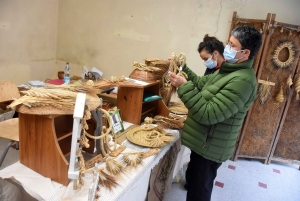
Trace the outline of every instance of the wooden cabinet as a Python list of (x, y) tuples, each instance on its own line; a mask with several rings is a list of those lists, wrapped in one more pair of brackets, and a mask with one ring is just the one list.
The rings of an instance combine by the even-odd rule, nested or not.
[[(69, 181), (68, 176), (69, 158), (71, 147), (73, 120), (73, 115), (39, 115), (19, 113), (19, 131), (20, 137), (19, 141), (20, 153), (20, 162), (24, 165), (44, 176), (64, 185), (68, 185)], [(91, 119), (87, 122), (89, 126), (89, 133), (93, 133), (95, 129), (95, 121)], [(92, 153), (94, 149), (94, 141), (90, 139), (90, 147), (84, 151)]]
[(149, 102), (143, 102), (143, 96), (145, 92), (152, 93), (150, 94), (160, 95), (159, 86), (160, 82), (151, 82), (144, 86), (143, 85), (133, 84), (119, 85), (118, 88), (117, 103), (117, 107), (121, 110), (122, 116), (122, 120), (135, 124), (141, 124), (145, 117), (149, 116), (152, 117), (156, 115), (167, 116), (169, 115), (169, 110), (162, 100), (158, 100)]

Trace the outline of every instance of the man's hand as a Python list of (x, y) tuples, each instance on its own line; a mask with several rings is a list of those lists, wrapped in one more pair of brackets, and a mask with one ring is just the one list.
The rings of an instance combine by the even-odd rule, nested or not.
[(170, 80), (171, 84), (176, 87), (178, 88), (179, 87), (183, 84), (187, 82), (188, 81), (184, 78), (175, 74), (176, 73), (170, 72), (168, 73)]

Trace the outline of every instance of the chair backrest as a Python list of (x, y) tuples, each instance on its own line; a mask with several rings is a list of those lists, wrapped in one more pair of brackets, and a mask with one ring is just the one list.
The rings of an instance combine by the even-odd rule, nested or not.
[(20, 94), (17, 85), (11, 81), (5, 80), (1, 81), (0, 82), (0, 103), (2, 102), (11, 101), (15, 98), (19, 98), (20, 96)]

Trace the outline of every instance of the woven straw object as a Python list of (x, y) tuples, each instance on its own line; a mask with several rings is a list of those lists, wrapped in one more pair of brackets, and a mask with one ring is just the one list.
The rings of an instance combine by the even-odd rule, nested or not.
[(75, 103), (78, 92), (86, 93), (86, 103), (89, 111), (95, 110), (98, 106), (102, 104), (102, 100), (95, 93), (96, 91), (92, 88), (85, 87), (81, 86), (63, 86), (59, 87), (53, 86), (46, 86), (46, 88), (37, 88), (22, 92), (24, 95), (12, 102), (8, 107), (18, 111), (18, 112), (28, 114), (50, 115), (55, 114), (73, 114), (74, 110)]
[(181, 117), (177, 115), (171, 114), (167, 117), (165, 117), (158, 115), (153, 118), (148, 117), (145, 119), (145, 123), (154, 123), (158, 125), (159, 127), (173, 129), (182, 129), (184, 125), (185, 119), (186, 121), (186, 116), (183, 116)]
[(128, 131), (126, 134), (127, 139), (131, 142), (135, 144), (147, 147), (161, 147), (166, 145), (173, 141), (174, 136), (170, 134), (163, 130), (163, 129), (156, 126), (150, 125), (146, 125), (148, 126), (141, 126), (135, 127)]
[(169, 105), (169, 107), (168, 107), (170, 111), (171, 112), (175, 114), (182, 115), (186, 115), (188, 114), (188, 110), (183, 103), (179, 102), (170, 102)]
[(169, 66), (169, 62), (165, 60), (161, 60), (156, 58), (146, 58), (145, 60), (145, 64), (148, 66), (152, 66), (160, 68), (163, 72), (166, 72), (168, 70)]
[(155, 73), (153, 72), (145, 71), (137, 69), (135, 69), (129, 76), (130, 78), (143, 81), (149, 82), (158, 80), (158, 79)]

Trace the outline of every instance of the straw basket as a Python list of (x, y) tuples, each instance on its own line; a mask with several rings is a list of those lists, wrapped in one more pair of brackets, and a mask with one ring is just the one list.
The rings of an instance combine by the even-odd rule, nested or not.
[(145, 64), (148, 66), (152, 66), (160, 68), (163, 72), (166, 72), (168, 70), (169, 66), (169, 62), (165, 60), (162, 60), (154, 58), (146, 58), (145, 60)]
[(139, 69), (135, 69), (129, 76), (130, 78), (139, 80), (149, 82), (153, 81), (160, 80), (159, 76), (153, 72), (140, 70)]

